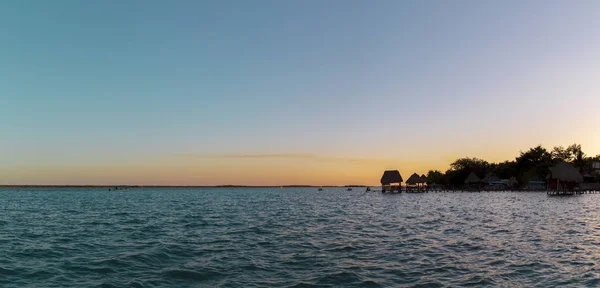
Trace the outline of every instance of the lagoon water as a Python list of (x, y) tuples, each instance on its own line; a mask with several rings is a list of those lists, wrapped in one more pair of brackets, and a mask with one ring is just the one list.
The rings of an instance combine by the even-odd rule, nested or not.
[(104, 189), (0, 189), (0, 287), (341, 287), (369, 287), (515, 286), (531, 287), (570, 286), (600, 286), (600, 195), (584, 195), (568, 197), (549, 197), (544, 193), (441, 193), (386, 195), (332, 188), (318, 193), (316, 188), (250, 189), (219, 188), (211, 189), (134, 189), (110, 192)]

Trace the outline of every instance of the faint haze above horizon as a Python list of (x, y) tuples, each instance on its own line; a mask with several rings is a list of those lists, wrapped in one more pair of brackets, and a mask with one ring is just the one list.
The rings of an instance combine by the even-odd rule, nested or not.
[(457, 157), (477, 157), (493, 162), (513, 159), (521, 152), (539, 144), (548, 147), (580, 143), (589, 156), (600, 154), (600, 68), (600, 22), (598, 1), (341, 1), (6, 1), (0, 2), (0, 127), (0, 184), (149, 185), (316, 185), (377, 184), (384, 169), (399, 169), (403, 176), (435, 169), (444, 170)]

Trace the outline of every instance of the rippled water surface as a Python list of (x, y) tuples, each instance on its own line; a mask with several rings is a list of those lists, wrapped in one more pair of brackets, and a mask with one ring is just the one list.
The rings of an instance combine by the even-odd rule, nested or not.
[(0, 189), (0, 287), (42, 286), (47, 287), (83, 286), (124, 287), (375, 287), (410, 286), (435, 287), (464, 285), (477, 286), (600, 286), (600, 253), (599, 194), (564, 197), (549, 197), (544, 193), (437, 193), (388, 195), (331, 189), (319, 192), (312, 188), (256, 189), (223, 189), (137, 189), (110, 192), (104, 189)]

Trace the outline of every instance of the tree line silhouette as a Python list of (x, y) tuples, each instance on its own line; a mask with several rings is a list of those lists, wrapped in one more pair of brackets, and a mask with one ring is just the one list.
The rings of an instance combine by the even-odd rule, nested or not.
[[(559, 146), (555, 147), (550, 151), (540, 145), (532, 148), (524, 152), (520, 150), (520, 155), (513, 160), (509, 160), (497, 163), (490, 163), (482, 159), (465, 157), (466, 158), (460, 158), (451, 163), (449, 169), (444, 173), (438, 170), (430, 170), (427, 174), (429, 184), (462, 185), (469, 174), (473, 172), (480, 178), (489, 173), (493, 173), (500, 178), (507, 179), (514, 177), (522, 184), (534, 180), (544, 181), (549, 172), (549, 168), (560, 162), (567, 162), (584, 171), (590, 171), (594, 161), (600, 161), (600, 155), (593, 157), (589, 157), (583, 152), (580, 144), (573, 144), (567, 147)], [(600, 181), (600, 179), (597, 175), (595, 180)]]

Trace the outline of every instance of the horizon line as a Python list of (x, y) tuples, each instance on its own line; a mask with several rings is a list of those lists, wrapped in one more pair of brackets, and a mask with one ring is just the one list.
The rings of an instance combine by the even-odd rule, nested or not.
[(0, 185), (0, 188), (112, 188), (116, 187), (123, 188), (278, 188), (282, 187), (286, 188), (317, 187), (368, 187), (374, 185), (361, 185), (357, 184), (353, 185), (53, 185), (36, 184), (32, 185)]

